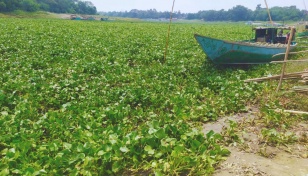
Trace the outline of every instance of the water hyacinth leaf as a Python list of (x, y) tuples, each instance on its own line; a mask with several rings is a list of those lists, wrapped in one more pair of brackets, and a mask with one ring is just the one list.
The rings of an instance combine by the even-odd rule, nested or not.
[(46, 170), (42, 169), (38, 171), (36, 171), (32, 174), (36, 176), (37, 175), (42, 175), (47, 174)]
[(109, 136), (109, 140), (111, 144), (116, 144), (117, 143), (117, 139), (118, 139), (117, 135), (113, 134)]
[(0, 175), (6, 176), (10, 174), (10, 172), (8, 168), (6, 168), (2, 169), (2, 171), (0, 173)]
[(231, 152), (227, 149), (222, 149), (221, 152), (222, 156), (228, 156)]
[(16, 157), (15, 156), (15, 152), (16, 154), (15, 148), (12, 148), (8, 150), (6, 154), (7, 157), (10, 158)]
[(67, 149), (71, 149), (72, 148), (72, 144), (64, 142), (63, 145), (64, 148)]
[(159, 139), (165, 138), (166, 136), (166, 134), (163, 128), (160, 128), (157, 132), (156, 130), (155, 136)]
[(112, 155), (110, 154), (112, 153), (108, 153), (104, 154), (104, 160), (109, 161), (110, 161)]
[[(14, 174), (22, 174), (22, 172), (20, 170), (16, 169), (11, 172)], [(1, 175), (2, 175), (1, 171), (0, 174)]]
[(151, 127), (151, 129), (150, 127), (148, 132), (150, 135), (156, 133), (157, 131), (157, 129)]
[(153, 150), (151, 146), (148, 145), (144, 147), (144, 149), (149, 155), (153, 155), (155, 152), (154, 148)]
[(96, 154), (99, 156), (101, 156), (105, 154), (106, 152), (102, 150), (101, 150)]
[(115, 174), (116, 173), (120, 170), (121, 166), (121, 165), (120, 161), (117, 161), (113, 163), (112, 166), (112, 170)]
[(35, 170), (34, 168), (30, 167), (29, 167), (25, 170), (26, 174), (34, 174)]
[(157, 162), (155, 161), (151, 163), (151, 167), (156, 168), (157, 166)]
[(159, 158), (164, 154), (162, 152), (158, 152), (155, 154), (155, 158)]
[(124, 147), (120, 147), (120, 150), (124, 153), (129, 152), (129, 150), (125, 145)]
[(83, 145), (79, 144), (78, 144), (77, 148), (77, 152), (83, 152), (84, 148)]

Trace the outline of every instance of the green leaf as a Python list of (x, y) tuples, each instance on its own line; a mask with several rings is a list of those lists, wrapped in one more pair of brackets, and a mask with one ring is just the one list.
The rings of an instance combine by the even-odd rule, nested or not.
[(224, 156), (228, 156), (231, 152), (227, 149), (222, 149), (221, 151), (221, 155)]
[(148, 145), (144, 147), (144, 149), (149, 155), (153, 155), (155, 152), (154, 148), (153, 150), (151, 146)]
[(155, 158), (159, 158), (164, 154), (161, 152), (159, 152), (155, 154)]
[(113, 163), (112, 166), (112, 172), (116, 173), (119, 172), (119, 171), (121, 167), (121, 163), (118, 161), (117, 161)]
[(120, 147), (120, 151), (125, 152), (123, 153), (129, 152), (129, 150), (125, 145), (124, 147)]
[(158, 130), (155, 134), (158, 139), (161, 139), (166, 137), (166, 135), (164, 129), (162, 129), (162, 128)]
[(208, 139), (212, 137), (215, 133), (212, 129), (211, 131), (209, 131), (206, 135), (206, 136)]
[(101, 150), (96, 154), (99, 156), (101, 156), (105, 154), (106, 152), (102, 150)]
[(149, 128), (149, 131), (148, 132), (150, 135), (155, 133), (157, 130), (153, 128)]
[(36, 176), (37, 175), (43, 175), (48, 173), (43, 169), (42, 169), (38, 171), (36, 171), (32, 174)]
[(29, 167), (25, 170), (26, 172), (26, 174), (32, 174), (30, 175), (34, 174), (35, 170), (34, 168), (30, 167)]
[(160, 170), (159, 172), (158, 170), (154, 172), (155, 176), (164, 176), (164, 175)]
[(63, 145), (64, 148), (67, 149), (71, 149), (72, 148), (72, 144), (71, 144), (64, 142)]
[(153, 161), (151, 165), (152, 168), (156, 168), (158, 164), (157, 163), (156, 161)]
[(0, 173), (1, 176), (3, 175), (4, 176), (11, 174), (10, 173), (8, 168), (4, 168), (6, 169), (3, 169)]
[(78, 144), (77, 148), (77, 152), (83, 152), (84, 148), (83, 145), (79, 144)]

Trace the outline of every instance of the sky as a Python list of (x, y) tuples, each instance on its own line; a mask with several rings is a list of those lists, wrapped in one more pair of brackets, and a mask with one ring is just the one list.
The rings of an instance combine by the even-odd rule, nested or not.
[[(175, 0), (174, 11), (180, 11), (183, 13), (195, 13), (201, 10), (222, 10), (220, 9), (228, 10), (237, 5), (241, 5), (253, 10), (255, 9), (258, 4), (261, 4), (261, 7), (266, 7), (264, 0)], [(106, 12), (113, 11), (129, 11), (133, 9), (144, 10), (155, 9), (158, 11), (171, 11), (172, 8), (173, 0), (87, 0), (92, 2), (96, 7), (98, 11), (102, 11)], [(267, 0), (267, 5), (268, 3), (269, 8), (276, 6), (284, 7), (287, 6), (296, 5), (297, 8), (304, 10), (306, 5), (308, 5), (308, 0)]]

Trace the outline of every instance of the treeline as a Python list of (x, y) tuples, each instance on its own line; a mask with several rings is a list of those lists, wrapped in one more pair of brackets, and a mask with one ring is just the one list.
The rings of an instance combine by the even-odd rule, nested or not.
[(73, 0), (0, 0), (0, 12), (11, 12), (16, 10), (20, 10), (32, 12), (41, 10), (44, 11), (52, 12), (57, 13), (68, 13), (89, 14), (96, 14), (97, 10), (93, 3), (89, 1)]
[[(110, 12), (100, 12), (98, 13), (105, 16), (120, 17), (135, 18), (146, 19), (150, 18), (155, 19), (166, 18), (170, 18), (170, 12), (166, 11), (164, 12), (160, 12), (155, 9), (145, 10), (141, 10), (133, 9), (129, 11), (119, 12), (114, 11)], [(176, 18), (186, 18), (187, 14), (182, 13), (179, 11), (174, 13), (173, 12), (173, 17)]]
[[(266, 8), (262, 8), (260, 4), (258, 4), (255, 10), (251, 10), (243, 6), (238, 5), (228, 10), (220, 10), (218, 11), (214, 10), (210, 10), (200, 11), (197, 13), (181, 13), (180, 11), (173, 13), (173, 18), (186, 19), (190, 20), (193, 19), (200, 19), (206, 21), (269, 21), (268, 13)], [(272, 20), (277, 21), (285, 21), (289, 20), (296, 21), (306, 19), (307, 17), (306, 11), (297, 9), (296, 6), (291, 6), (289, 7), (276, 7), (270, 8), (271, 16), (272, 16)], [(111, 16), (135, 18), (147, 19), (148, 18), (156, 19), (163, 18), (169, 18), (171, 13), (166, 11), (164, 12), (159, 12), (155, 9), (145, 10), (138, 10), (134, 9), (130, 11), (120, 12), (100, 12), (101, 15)]]

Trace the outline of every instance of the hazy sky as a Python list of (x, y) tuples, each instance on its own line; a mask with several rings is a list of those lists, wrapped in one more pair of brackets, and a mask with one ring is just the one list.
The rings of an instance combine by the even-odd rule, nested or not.
[[(261, 7), (266, 7), (264, 1), (265, 0), (175, 0), (175, 4), (174, 11), (180, 11), (185, 13), (190, 12), (197, 12), (200, 10), (219, 10), (223, 9), (227, 10), (237, 5), (242, 5), (253, 10), (254, 10), (257, 4), (261, 4)], [(98, 11), (102, 11), (106, 12), (111, 11), (129, 11), (132, 9), (145, 10), (154, 9), (154, 8), (158, 11), (170, 11), (172, 7), (173, 0), (89, 0), (96, 6)], [(308, 6), (308, 0), (267, 0), (268, 5), (269, 7), (278, 6), (282, 7), (287, 6), (296, 5), (300, 10), (305, 9), (304, 2)]]

